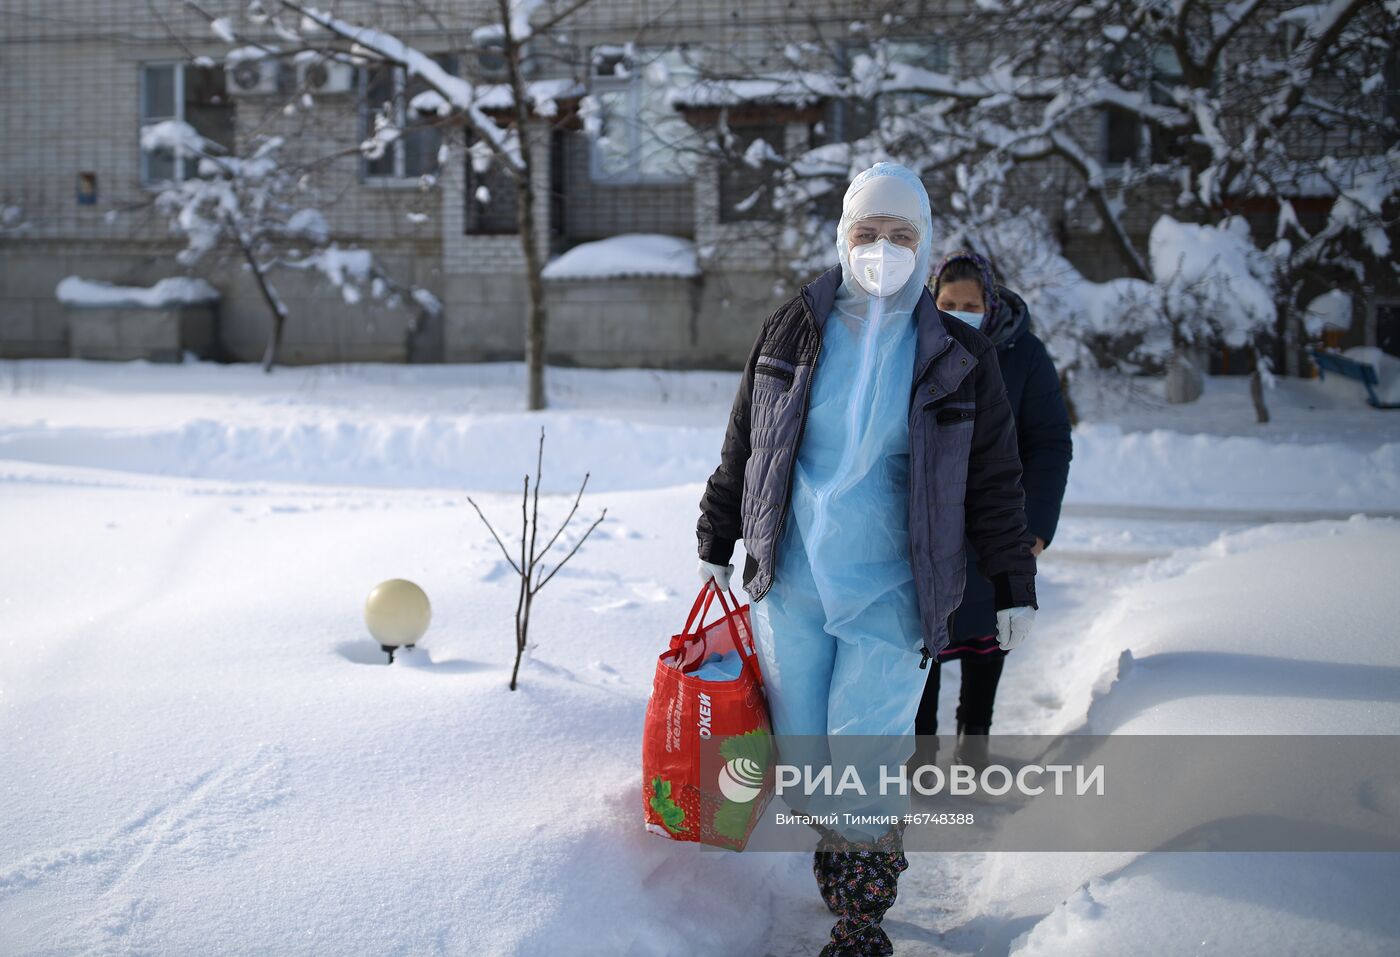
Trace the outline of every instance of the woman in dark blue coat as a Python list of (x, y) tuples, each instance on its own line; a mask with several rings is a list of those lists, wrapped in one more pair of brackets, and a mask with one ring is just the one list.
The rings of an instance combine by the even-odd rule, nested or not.
[[(978, 328), (993, 342), (1016, 425), (1029, 531), (1037, 538), (1033, 552), (1038, 555), (1052, 541), (1058, 521), (1072, 453), (1070, 420), (1056, 370), (1041, 340), (1030, 331), (1030, 315), (1022, 298), (996, 282), (990, 261), (975, 253), (959, 252), (946, 257), (934, 271), (932, 290), (938, 309)], [(932, 665), (916, 719), (916, 735), (936, 735), (941, 661), (962, 660), (962, 685), (957, 713), (958, 761), (980, 766), (987, 762), (986, 747), (996, 690), (1007, 652), (998, 646), (993, 585), (978, 573), (972, 544), (966, 541), (967, 579), (963, 602), (954, 614), (949, 643)]]

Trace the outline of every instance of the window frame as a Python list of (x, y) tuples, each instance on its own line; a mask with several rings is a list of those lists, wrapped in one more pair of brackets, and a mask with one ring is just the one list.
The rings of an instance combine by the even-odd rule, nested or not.
[[(954, 60), (954, 46), (944, 34), (922, 34), (921, 35), (893, 36), (884, 40), (887, 62), (913, 66), (922, 66), (922, 64), (913, 64), (903, 58), (904, 53), (921, 47), (929, 50), (939, 62), (935, 66), (923, 67), (933, 72), (949, 73), (952, 69)], [(894, 53), (901, 58), (896, 59), (889, 56)]]
[[(645, 173), (642, 168), (643, 145), (642, 140), (643, 126), (639, 119), (643, 104), (646, 67), (652, 62), (673, 52), (683, 52), (682, 46), (634, 48), (624, 55), (629, 74), (622, 78), (594, 75), (590, 69), (588, 94), (596, 99), (599, 94), (625, 93), (627, 98), (626, 120), (628, 168), (623, 173), (606, 169), (598, 145), (598, 137), (589, 134), (589, 177), (593, 183), (601, 185), (682, 185), (694, 181), (694, 171), (681, 170), (674, 173)], [(590, 63), (594, 62), (599, 50), (615, 48), (616, 44), (598, 44), (590, 50)], [(681, 123), (686, 122), (676, 113)]]
[[(1130, 162), (1135, 166), (1148, 167), (1162, 162), (1157, 155), (1157, 150), (1163, 147), (1152, 124), (1145, 121), (1135, 113), (1105, 105), (1100, 110), (1098, 159), (1105, 173), (1112, 175), (1121, 174), (1128, 161), (1109, 159), (1109, 125), (1115, 115), (1131, 123), (1136, 132), (1136, 147)], [(1165, 44), (1158, 44), (1151, 50), (1148, 61), (1151, 69), (1143, 81), (1149, 100), (1155, 105), (1166, 105), (1159, 94), (1159, 87), (1181, 80), (1183, 75), (1174, 49)], [(1174, 70), (1162, 70), (1159, 56), (1164, 52), (1170, 54), (1176, 65)]]
[[(420, 129), (408, 130), (410, 77), (406, 68), (395, 64), (379, 64), (381, 68), (391, 70), (392, 88), (389, 100), (395, 104), (395, 122), (402, 133), (386, 147), (386, 154), (392, 157), (393, 173), (373, 173), (370, 169), (371, 159), (360, 152), (359, 176), (361, 184), (367, 187), (394, 189), (417, 188), (423, 176), (440, 174), (443, 167), (435, 155), (432, 161), (432, 168), (418, 173), (406, 173), (407, 137), (428, 129), (431, 124)], [(363, 142), (371, 136), (373, 131), (372, 117), (379, 110), (369, 105), (370, 67), (362, 67), (357, 72), (356, 91), (359, 119), (359, 141)], [(434, 58), (454, 56), (449, 53), (428, 55)], [(457, 70), (440, 62), (439, 65), (455, 74)]]
[[(727, 163), (721, 166), (716, 186), (717, 222), (722, 225), (749, 223), (771, 223), (777, 220), (773, 202), (774, 184), (771, 180), (758, 184), (733, 202), (729, 192), (736, 184), (732, 182), (736, 168)], [(787, 124), (776, 119), (761, 123), (729, 124), (730, 133), (747, 141), (744, 150), (735, 151), (743, 154), (758, 139), (762, 139), (779, 155), (787, 155), (786, 136)], [(741, 212), (736, 206), (756, 193), (760, 194), (754, 204)], [(765, 130), (775, 133), (773, 137), (760, 135)]]
[[(153, 152), (141, 147), (141, 132), (146, 126), (169, 120), (184, 121), (184, 60), (155, 60), (140, 62), (138, 73), (138, 125), (136, 141), (138, 156), (138, 176), (141, 186), (146, 189), (157, 190), (166, 188), (172, 184), (183, 182), (190, 178), (185, 171), (186, 152), (178, 145), (173, 152), (173, 177), (164, 179), (154, 179), (149, 171)], [(167, 67), (173, 70), (172, 96), (174, 112), (171, 116), (149, 117), (146, 113), (149, 86), (148, 70)]]
[[(519, 232), (515, 214), (519, 199), (514, 181), (499, 184), (494, 189), (486, 180), (491, 170), (495, 170), (499, 161), (494, 159), (487, 174), (479, 174), (475, 171), (471, 154), (475, 136), (469, 130), (466, 137), (466, 147), (463, 151), (463, 172), (464, 180), (463, 235), (479, 237), (518, 237)], [(486, 186), (491, 193), (493, 202), (503, 195), (502, 191), (508, 189), (512, 206), (512, 214), (507, 225), (497, 228), (482, 224), (485, 218), (475, 195), (479, 186)]]
[[(214, 71), (224, 71), (221, 65), (208, 66), (191, 63), (187, 60), (156, 59), (138, 62), (138, 124), (136, 145), (138, 154), (137, 172), (141, 189), (158, 190), (199, 177), (197, 160), (192, 161), (192, 155), (177, 145), (173, 151), (174, 176), (167, 179), (152, 179), (150, 164), (153, 152), (141, 148), (141, 130), (154, 123), (175, 120), (193, 125), (188, 118), (186, 96), (186, 72), (190, 67)], [(173, 70), (172, 92), (174, 113), (168, 116), (153, 117), (146, 114), (149, 85), (148, 71), (167, 67)], [(237, 122), (232, 93), (225, 86), (224, 99), (230, 110), (229, 129), (232, 138), (236, 140)]]

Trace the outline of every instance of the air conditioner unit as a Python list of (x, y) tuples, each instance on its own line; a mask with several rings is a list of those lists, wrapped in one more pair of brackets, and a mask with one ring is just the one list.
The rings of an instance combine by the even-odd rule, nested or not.
[(277, 60), (270, 58), (249, 58), (226, 64), (226, 85), (229, 92), (235, 95), (266, 95), (276, 93), (278, 89), (279, 65)]
[[(477, 70), (482, 81), (505, 82), (509, 76), (503, 48), (505, 39), (499, 36), (484, 36), (478, 39)], [(520, 75), (525, 78), (534, 78), (537, 72), (537, 60), (532, 56), (531, 43), (527, 41), (520, 44)]]
[(590, 76), (595, 80), (627, 80), (635, 67), (631, 51), (627, 47), (612, 45), (601, 45), (592, 50)]
[(326, 59), (320, 59), (298, 65), (298, 83), (300, 88), (309, 93), (324, 94), (333, 94), (350, 92), (354, 87), (355, 75), (353, 66), (347, 63)]

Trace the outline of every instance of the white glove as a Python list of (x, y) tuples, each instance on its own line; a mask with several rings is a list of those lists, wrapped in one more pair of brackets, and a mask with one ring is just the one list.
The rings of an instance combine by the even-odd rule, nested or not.
[(699, 564), (699, 575), (702, 583), (707, 582), (713, 577), (721, 591), (727, 591), (730, 585), (730, 581), (734, 568), (734, 564), (720, 565), (711, 563), (701, 560)]
[(1010, 650), (1021, 644), (1029, 633), (1034, 622), (1036, 609), (1031, 606), (1017, 606), (996, 611), (998, 646), (1004, 650)]

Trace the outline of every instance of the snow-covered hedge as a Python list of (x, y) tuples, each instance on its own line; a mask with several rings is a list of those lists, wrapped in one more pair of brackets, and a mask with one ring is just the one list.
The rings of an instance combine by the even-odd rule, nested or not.
[(547, 264), (541, 273), (544, 279), (606, 279), (630, 277), (664, 277), (693, 278), (701, 274), (694, 243), (677, 237), (659, 234), (625, 234), (594, 242), (580, 244)]
[(149, 287), (123, 286), (69, 275), (58, 283), (55, 292), (57, 299), (68, 306), (94, 308), (126, 307), (133, 308), (169, 308), (179, 306), (201, 304), (218, 300), (221, 293), (205, 280), (193, 277), (172, 277), (161, 280)]

